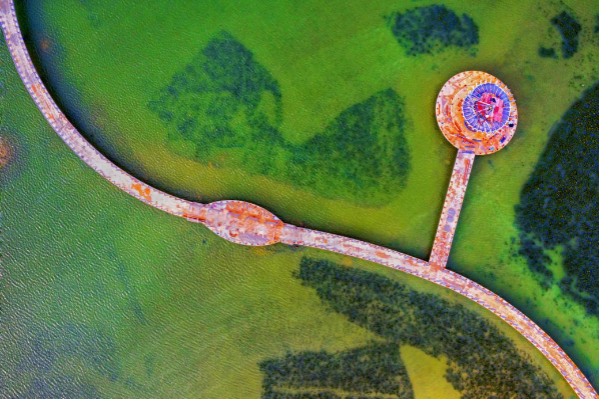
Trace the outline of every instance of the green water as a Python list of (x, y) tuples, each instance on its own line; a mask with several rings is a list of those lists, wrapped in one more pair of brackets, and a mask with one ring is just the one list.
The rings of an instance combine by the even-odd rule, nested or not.
[[(508, 84), (517, 97), (520, 116), (517, 136), (503, 152), (476, 160), (451, 258), (451, 267), (505, 297), (547, 330), (595, 383), (599, 377), (599, 322), (554, 287), (545, 292), (515, 251), (514, 207), (519, 201), (519, 194), (547, 140), (547, 133), (581, 91), (599, 78), (594, 63), (599, 51), (592, 29), (599, 6), (585, 1), (570, 4), (521, 2), (468, 6), (457, 2), (443, 2), (458, 14), (467, 13), (479, 27), (479, 43), (471, 48), (452, 47), (410, 57), (393, 36), (387, 17), (430, 2), (221, 2), (157, 4), (133, 7), (128, 2), (28, 2), (19, 15), (43, 76), (64, 110), (94, 144), (122, 167), (155, 186), (193, 200), (243, 199), (263, 205), (286, 221), (364, 239), (422, 257), (428, 257), (455, 153), (435, 127), (434, 100), (445, 79), (464, 69), (482, 69), (494, 74)], [(2, 133), (16, 150), (11, 163), (2, 171), (3, 253), (3, 325), (8, 326), (1, 349), (4, 373), (0, 378), (0, 388), (15, 394), (64, 388), (74, 396), (124, 396), (257, 397), (261, 391), (260, 363), (290, 350), (343, 351), (378, 339), (372, 332), (327, 309), (310, 288), (294, 277), (303, 256), (329, 259), (389, 276), (415, 289), (459, 303), (493, 323), (553, 379), (564, 396), (571, 394), (561, 377), (535, 349), (495, 316), (445, 290), (385, 268), (305, 249), (293, 251), (283, 247), (251, 249), (223, 242), (202, 228), (154, 210), (114, 189), (73, 155), (47, 125), (24, 90), (4, 47), (0, 66), (3, 74)], [(266, 146), (207, 148), (210, 160), (199, 158), (191, 140), (181, 140), (149, 104), (224, 31), (242, 45), (276, 85), (268, 108), (255, 108), (248, 93), (246, 108), (266, 117), (273, 132), (274, 161), (264, 162)], [(380, 129), (379, 142), (400, 133), (410, 154), (405, 181), (394, 182), (388, 167), (364, 180), (330, 172), (367, 186), (373, 197), (357, 197), (336, 184), (310, 183), (311, 175), (325, 180), (326, 154), (322, 166), (294, 161), (292, 156), (316, 137), (334, 135), (356, 108), (362, 111), (375, 95), (391, 91), (397, 98), (401, 129)], [(538, 47), (560, 43), (548, 20), (566, 7), (585, 27), (574, 59), (539, 58)], [(443, 366), (414, 349), (401, 352), (416, 393), (443, 390)], [(360, 159), (360, 147), (327, 148), (333, 158)], [(264, 129), (244, 130), (245, 123), (231, 115), (235, 134), (260, 134)], [(371, 128), (377, 131), (387, 117), (379, 113)], [(370, 174), (370, 168), (356, 168), (353, 175)]]

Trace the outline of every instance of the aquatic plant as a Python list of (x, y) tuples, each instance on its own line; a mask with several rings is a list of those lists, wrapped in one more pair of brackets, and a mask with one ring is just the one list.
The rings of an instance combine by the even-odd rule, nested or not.
[(467, 49), (479, 43), (478, 28), (471, 17), (465, 14), (460, 17), (452, 10), (443, 5), (431, 5), (412, 9), (402, 13), (393, 13), (388, 18), (391, 31), (400, 45), (405, 48), (408, 55), (431, 54), (437, 53), (448, 47), (455, 47)]
[(564, 11), (550, 20), (552, 24), (560, 33), (562, 37), (562, 54), (564, 58), (570, 58), (577, 52), (578, 46), (578, 37), (581, 30), (581, 26), (573, 16)]
[[(557, 29), (560, 34), (562, 39), (561, 43), (562, 57), (567, 59), (572, 57), (577, 52), (579, 44), (579, 35), (582, 28), (576, 19), (570, 14), (565, 11), (563, 11), (550, 20), (551, 24)], [(556, 50), (551, 47), (545, 47), (541, 46), (539, 49), (539, 56), (547, 58), (558, 58)]]
[(265, 67), (258, 63), (251, 52), (227, 32), (221, 32), (184, 68), (173, 76), (172, 80), (148, 106), (168, 127), (168, 140), (181, 141), (192, 147), (193, 160), (219, 167), (241, 167), (251, 173), (265, 175), (316, 193), (328, 198), (341, 198), (368, 206), (381, 205), (391, 200), (405, 185), (410, 165), (409, 150), (404, 135), (403, 102), (398, 94), (390, 89), (381, 91), (343, 111), (320, 132), (304, 143), (292, 143), (284, 139), (280, 127), (283, 115), (282, 96), (278, 83)]
[(282, 358), (267, 360), (259, 364), (263, 375), (263, 398), (339, 398), (348, 396), (359, 397), (366, 394), (396, 398), (413, 398), (412, 387), (399, 353), (398, 345), (373, 343), (367, 346), (340, 352), (331, 353), (324, 351), (309, 351), (294, 353), (289, 352)]
[[(516, 208), (516, 221), (520, 230), (521, 245), (519, 253), (527, 259), (529, 267), (547, 287), (555, 282), (567, 293), (586, 307), (587, 312), (599, 316), (599, 285), (596, 280), (599, 270), (599, 205), (596, 200), (599, 190), (599, 82), (586, 91), (575, 101), (552, 131), (547, 145), (521, 192), (520, 203)], [(550, 270), (551, 260), (544, 252), (563, 245), (562, 257), (565, 276), (558, 282)]]
[[(528, 397), (560, 398), (561, 396), (547, 375), (492, 324), (476, 313), (459, 304), (452, 303), (435, 295), (419, 292), (404, 284), (376, 274), (352, 268), (341, 266), (329, 261), (303, 258), (296, 276), (308, 287), (313, 288), (324, 303), (335, 312), (345, 315), (351, 323), (355, 323), (377, 334), (386, 344), (385, 349), (397, 355), (397, 347), (406, 344), (416, 347), (433, 357), (446, 356), (448, 368), (444, 378), (466, 398), (494, 397), (499, 398)], [(340, 387), (332, 381), (344, 372), (350, 377), (354, 371), (348, 364), (333, 361), (341, 355), (323, 352), (313, 353), (300, 352), (286, 354), (283, 358), (267, 360), (261, 364), (264, 380), (265, 397), (284, 397), (269, 395), (281, 387), (301, 387), (309, 380), (309, 386)], [(307, 378), (300, 369), (304, 366), (306, 356), (310, 359), (317, 358), (328, 359), (319, 362), (318, 373)], [(411, 394), (405, 382), (400, 384), (408, 398)], [(370, 357), (367, 361), (389, 361), (384, 357)], [(372, 378), (387, 378), (377, 371), (373, 371)], [(374, 385), (373, 381), (362, 381), (360, 386)], [(399, 365), (393, 368), (401, 376)], [(375, 365), (368, 365), (374, 370), (379, 370)]]
[[(450, 302), (436, 295), (419, 292), (404, 284), (376, 274), (352, 268), (344, 267), (329, 261), (303, 258), (296, 276), (308, 287), (313, 288), (324, 303), (335, 312), (345, 315), (351, 323), (355, 323), (375, 333), (395, 352), (400, 345), (411, 345), (434, 357), (446, 356), (448, 367), (445, 377), (465, 398), (493, 397), (497, 398), (532, 397), (557, 398), (561, 397), (547, 375), (531, 362), (530, 358), (492, 324), (476, 313), (459, 304)], [(265, 393), (274, 387), (296, 385), (302, 381), (294, 368), (302, 368), (301, 358), (289, 353), (282, 359), (275, 359), (262, 363)], [(280, 375), (264, 365), (279, 367)], [(321, 370), (328, 370), (324, 362)], [(336, 368), (335, 373), (341, 372)]]

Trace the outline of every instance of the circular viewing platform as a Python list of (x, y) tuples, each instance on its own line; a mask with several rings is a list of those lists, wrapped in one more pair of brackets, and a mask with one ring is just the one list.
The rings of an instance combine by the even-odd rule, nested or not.
[(517, 109), (514, 97), (505, 84), (492, 75), (479, 71), (467, 71), (458, 74), (449, 79), (442, 88), (437, 98), (436, 111), (437, 120), (442, 133), (453, 146), (467, 153), (482, 155), (493, 153), (503, 148), (512, 138), (515, 132), (517, 124)]

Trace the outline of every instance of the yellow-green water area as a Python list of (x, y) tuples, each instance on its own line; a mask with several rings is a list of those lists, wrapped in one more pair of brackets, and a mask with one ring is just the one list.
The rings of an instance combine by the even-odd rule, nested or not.
[[(436, 128), (433, 105), (439, 88), (452, 74), (469, 69), (485, 70), (501, 78), (516, 95), (520, 117), (517, 135), (504, 151), (476, 160), (451, 257), (451, 267), (503, 296), (548, 330), (595, 384), (598, 378), (599, 322), (554, 286), (544, 291), (515, 249), (514, 205), (547, 140), (547, 132), (583, 90), (599, 78), (594, 66), (599, 50), (592, 32), (599, 7), (591, 2), (509, 2), (469, 5), (453, 0), (442, 3), (459, 15), (467, 13), (478, 26), (479, 43), (467, 50), (453, 45), (430, 54), (408, 55), (391, 32), (387, 16), (433, 2), (190, 2), (160, 3), (134, 7), (129, 2), (59, 1), (28, 4), (18, 11), (39, 69), (65, 112), (94, 144), (120, 165), (151, 184), (192, 200), (242, 199), (263, 205), (286, 221), (364, 239), (423, 257), (428, 257), (455, 153)], [(15, 394), (52, 388), (51, 380), (79, 395), (129, 396), (242, 397), (259, 397), (263, 378), (258, 364), (291, 351), (342, 352), (380, 339), (375, 333), (333, 310), (295, 275), (303, 258), (328, 259), (352, 268), (365, 269), (408, 285), (411, 289), (463, 305), (500, 329), (548, 375), (567, 398), (573, 393), (543, 356), (507, 325), (478, 306), (433, 285), (384, 268), (312, 250), (250, 249), (223, 242), (201, 227), (151, 209), (111, 187), (68, 150), (34, 108), (4, 48), (2, 52), (3, 93), (2, 134), (15, 148), (12, 162), (3, 170), (3, 315), (9, 332), (2, 349), (8, 374), (24, 369), (31, 371), (2, 384)], [(345, 111), (390, 88), (401, 98), (402, 132), (411, 156), (406, 183), (394, 193), (381, 192), (375, 205), (285, 180), (289, 173), (248, 173), (238, 149), (219, 151), (209, 163), (190, 156), (189, 143), (170, 139), (173, 130), (147, 105), (223, 31), (235, 38), (278, 85), (281, 114), (276, 130), (284, 144), (269, 167), (283, 171), (293, 152), (323, 132)], [(449, 397), (444, 355), (433, 356), (404, 343), (399, 350), (416, 397)], [(585, 26), (576, 55), (569, 59), (539, 58), (537, 49), (557, 40), (548, 20), (565, 8)]]
[[(166, 397), (237, 398), (261, 397), (263, 377), (259, 364), (291, 352), (326, 351), (334, 354), (385, 340), (385, 338), (328, 306), (312, 287), (303, 283), (298, 276), (302, 259), (326, 260), (336, 269), (368, 274), (347, 274), (363, 282), (365, 275), (405, 287), (411, 292), (460, 308), (503, 337), (494, 349), (510, 346), (541, 372), (566, 398), (573, 393), (552, 365), (516, 331), (483, 308), (450, 291), (411, 276), (370, 263), (311, 249), (292, 249), (288, 247), (248, 248), (225, 242), (206, 229), (151, 208), (119, 191), (81, 162), (54, 133), (33, 104), (12, 67), (7, 50), (0, 51), (0, 66), (4, 83), (2, 132), (4, 141), (10, 143), (13, 156), (2, 172), (3, 247), (2, 314), (4, 333), (0, 344), (2, 393), (7, 396), (78, 397)], [(413, 387), (414, 398), (450, 397), (457, 394), (444, 378), (448, 366), (445, 355), (425, 353), (417, 342), (396, 346)], [(424, 330), (407, 336), (417, 341), (430, 330), (449, 328), (432, 317), (423, 322)], [(389, 311), (389, 320), (400, 325), (411, 320), (396, 319)], [(471, 346), (458, 347), (466, 353), (472, 350)], [(443, 338), (431, 340), (444, 347)], [(367, 306), (360, 311), (375, 315)], [(377, 293), (392, 296), (388, 289)]]

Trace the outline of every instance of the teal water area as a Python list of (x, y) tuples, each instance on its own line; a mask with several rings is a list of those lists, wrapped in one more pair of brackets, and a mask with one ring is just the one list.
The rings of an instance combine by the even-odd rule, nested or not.
[[(364, 239), (426, 258), (431, 247), (455, 152), (437, 130), (433, 102), (444, 80), (464, 69), (482, 69), (497, 75), (515, 92), (521, 117), (516, 137), (504, 151), (476, 160), (449, 266), (503, 296), (545, 328), (595, 383), (599, 377), (599, 321), (566, 287), (578, 288), (568, 277), (566, 240), (541, 242), (546, 234), (517, 221), (516, 206), (529, 201), (536, 210), (544, 199), (521, 200), (521, 193), (544, 154), (552, 126), (599, 76), (594, 60), (599, 56), (594, 3), (522, 2), (467, 5), (457, 2), (244, 2), (179, 2), (134, 8), (124, 1), (23, 2), (18, 14), (37, 67), (62, 109), (87, 138), (117, 164), (154, 186), (191, 200), (243, 199), (263, 205), (286, 221)], [(2, 139), (12, 155), (2, 171), (3, 295), (0, 390), (11, 396), (100, 396), (261, 397), (358, 394), (372, 388), (395, 397), (456, 397), (470, 393), (507, 397), (519, 393), (528, 397), (534, 386), (549, 396), (572, 396), (564, 380), (533, 346), (500, 320), (473, 303), (430, 284), (385, 268), (309, 249), (247, 248), (227, 243), (198, 226), (154, 210), (118, 191), (76, 158), (49, 127), (28, 96), (4, 47), (2, 51)], [(561, 56), (563, 42), (572, 43), (571, 30), (559, 30), (551, 20), (565, 11), (580, 24), (574, 53)], [(550, 260), (551, 280), (526, 257), (531, 232)], [(455, 335), (445, 335), (448, 324), (441, 309), (446, 307), (456, 314)], [(372, 371), (372, 380), (346, 379), (363, 369)], [(303, 370), (318, 363), (320, 378), (307, 377)], [(288, 370), (286, 378), (267, 373), (273, 366)], [(555, 48), (556, 57), (541, 57), (539, 48)], [(336, 271), (339, 284), (327, 283), (327, 269)], [(509, 368), (515, 364), (527, 372), (516, 379)], [(481, 336), (467, 329), (474, 323), (487, 332)], [(377, 318), (388, 327), (380, 330), (368, 322)], [(484, 370), (476, 377), (468, 375), (480, 364)], [(430, 19), (442, 21), (431, 30)], [(501, 363), (506, 356), (518, 361)]]

